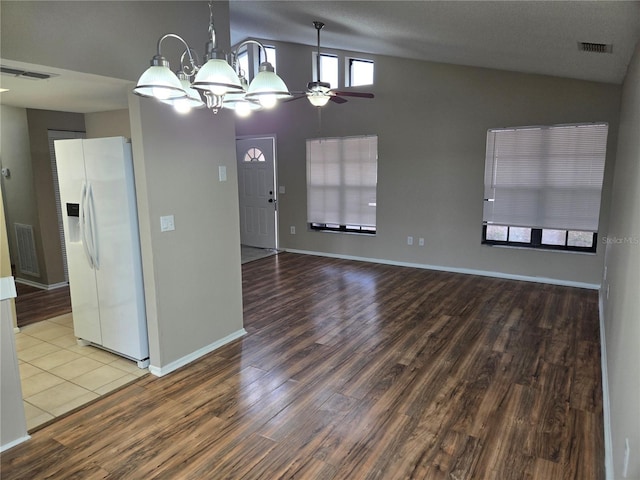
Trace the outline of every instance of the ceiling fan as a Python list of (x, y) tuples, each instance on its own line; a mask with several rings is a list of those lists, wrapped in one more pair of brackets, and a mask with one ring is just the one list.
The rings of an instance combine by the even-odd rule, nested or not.
[(313, 24), (317, 31), (317, 44), (316, 67), (316, 81), (312, 81), (307, 84), (307, 89), (301, 96), (295, 97), (292, 100), (306, 97), (313, 106), (320, 107), (324, 106), (330, 101), (339, 104), (347, 102), (346, 97), (374, 98), (374, 94), (366, 92), (343, 91), (333, 90), (328, 82), (321, 82), (320, 65), (321, 58), (320, 47), (320, 31), (326, 25), (322, 22), (314, 20)]

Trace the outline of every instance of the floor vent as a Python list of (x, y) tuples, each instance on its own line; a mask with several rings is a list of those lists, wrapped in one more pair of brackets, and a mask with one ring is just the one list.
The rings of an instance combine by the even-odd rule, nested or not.
[(613, 45), (611, 44), (596, 43), (588, 42), (578, 42), (578, 50), (591, 53), (613, 53)]
[(40, 276), (37, 256), (35, 248), (35, 241), (33, 231), (33, 227), (29, 225), (14, 223), (15, 229), (19, 261), (19, 268), (21, 273), (38, 277)]

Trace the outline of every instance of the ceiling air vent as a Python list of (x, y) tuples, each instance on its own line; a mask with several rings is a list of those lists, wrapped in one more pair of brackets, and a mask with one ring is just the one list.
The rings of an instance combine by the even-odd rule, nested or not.
[(0, 65), (0, 73), (6, 75), (13, 76), (13, 77), (30, 79), (35, 80), (45, 80), (58, 75), (46, 73), (29, 71), (3, 65)]
[(581, 51), (593, 53), (612, 53), (613, 49), (613, 45), (611, 44), (596, 43), (588, 42), (578, 42), (578, 49)]

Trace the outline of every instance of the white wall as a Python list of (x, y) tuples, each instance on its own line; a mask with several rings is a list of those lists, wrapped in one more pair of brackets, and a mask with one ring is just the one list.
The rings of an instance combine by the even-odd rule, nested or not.
[(626, 478), (640, 479), (640, 375), (638, 371), (640, 364), (640, 297), (639, 293), (640, 279), (640, 44), (631, 62), (624, 85), (621, 105), (620, 130), (611, 208), (611, 216), (606, 248), (606, 277), (603, 281), (602, 297), (604, 302), (604, 317), (611, 420), (611, 429), (613, 446), (612, 457), (615, 479), (623, 478), (623, 467), (625, 439), (630, 441), (630, 460)]
[[(487, 129), (498, 127), (604, 121), (610, 124), (609, 142), (600, 234), (606, 234), (608, 205), (617, 138), (620, 86), (558, 78), (387, 57), (354, 54), (375, 60), (375, 86), (360, 88), (375, 93), (376, 99), (350, 99), (345, 105), (330, 103), (318, 113), (305, 99), (283, 104), (276, 111), (260, 112), (250, 119), (237, 121), (238, 135), (277, 133), (278, 177), (286, 192), (279, 200), (281, 246), (285, 248), (361, 257), (454, 269), (473, 270), (509, 275), (547, 278), (557, 281), (600, 285), (604, 248), (598, 248), (598, 255), (591, 255), (490, 247), (481, 245), (483, 182), (486, 136)], [(306, 193), (305, 138), (377, 134), (379, 141), (377, 216), (378, 231), (375, 237), (307, 231), (306, 223)], [(269, 41), (277, 47), (278, 70), (291, 90), (302, 90), (311, 77), (312, 47)], [(425, 239), (425, 247), (407, 245), (408, 235)], [(296, 235), (290, 235), (290, 226), (296, 226)]]

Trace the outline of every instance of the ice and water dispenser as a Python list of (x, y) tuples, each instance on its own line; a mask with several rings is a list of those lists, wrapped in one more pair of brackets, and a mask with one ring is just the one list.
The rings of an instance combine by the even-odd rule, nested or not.
[(66, 203), (67, 216), (68, 228), (68, 234), (69, 236), (68, 241), (73, 242), (81, 242), (80, 229), (80, 205), (77, 203)]

